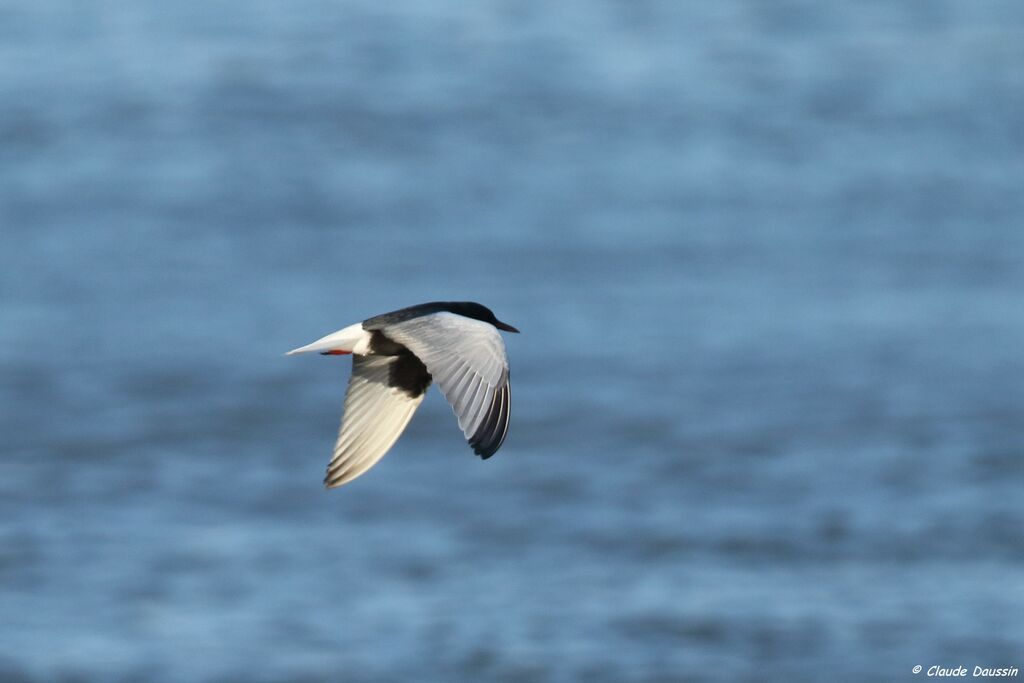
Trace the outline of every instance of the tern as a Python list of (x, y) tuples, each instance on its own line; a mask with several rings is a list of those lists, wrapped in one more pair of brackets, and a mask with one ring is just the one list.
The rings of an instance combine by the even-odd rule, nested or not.
[(519, 333), (516, 328), (498, 320), (490, 309), (475, 302), (430, 302), (371, 317), (288, 352), (286, 356), (319, 351), (322, 355), (353, 355), (352, 371), (345, 398), (341, 425), (324, 481), (326, 488), (338, 487), (364, 474), (386, 454), (402, 433), (434, 380), (458, 418), (458, 423), (474, 452), (485, 460), (498, 451), (507, 434), (510, 415), (509, 367), (504, 344), (498, 330)]

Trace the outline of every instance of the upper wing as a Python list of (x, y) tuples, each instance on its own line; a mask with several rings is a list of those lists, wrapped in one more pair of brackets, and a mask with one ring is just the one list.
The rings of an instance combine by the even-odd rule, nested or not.
[(353, 368), (344, 404), (344, 413), (333, 456), (324, 479), (326, 487), (336, 487), (351, 481), (368, 470), (388, 451), (404, 430), (423, 398), (424, 392), (414, 397), (400, 387), (392, 385), (393, 365), (409, 361), (407, 356), (357, 356), (353, 356)]
[(405, 346), (423, 362), (454, 410), (461, 428), (475, 453), (486, 459), (499, 449), (506, 436), (510, 413), (510, 393), (508, 364), (503, 341), (499, 333), (491, 324), (447, 312), (440, 312), (378, 327), (387, 337)]

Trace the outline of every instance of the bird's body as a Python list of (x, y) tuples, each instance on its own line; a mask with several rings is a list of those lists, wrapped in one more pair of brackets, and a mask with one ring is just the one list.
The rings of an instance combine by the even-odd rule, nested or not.
[(432, 302), (383, 314), (349, 326), (287, 354), (318, 352), (325, 355), (353, 355), (353, 369), (345, 400), (343, 420), (325, 481), (327, 487), (341, 486), (366, 472), (389, 450), (405, 428), (433, 380), (437, 382), (456, 415), (461, 428), (475, 453), (486, 459), (499, 449), (507, 433), (510, 411), (509, 368), (499, 329), (517, 333), (517, 329), (497, 320), (489, 309), (473, 302)]

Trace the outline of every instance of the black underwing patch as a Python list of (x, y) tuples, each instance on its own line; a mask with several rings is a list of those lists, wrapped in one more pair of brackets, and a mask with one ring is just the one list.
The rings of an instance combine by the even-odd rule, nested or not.
[(423, 363), (414, 354), (403, 347), (403, 352), (397, 354), (397, 358), (391, 363), (389, 371), (389, 385), (400, 389), (411, 398), (416, 398), (424, 394), (431, 383), (432, 377)]

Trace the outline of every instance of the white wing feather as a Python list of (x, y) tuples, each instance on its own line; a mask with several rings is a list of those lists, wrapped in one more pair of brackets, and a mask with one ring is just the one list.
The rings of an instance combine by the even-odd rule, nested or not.
[(396, 361), (396, 356), (353, 356), (353, 368), (345, 400), (343, 418), (325, 482), (328, 487), (340, 486), (363, 474), (381, 459), (399, 437), (423, 399), (423, 393), (414, 399), (400, 389), (388, 385), (391, 364)]

